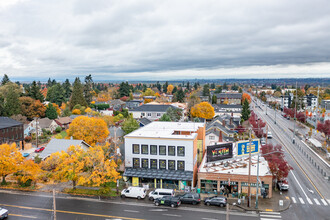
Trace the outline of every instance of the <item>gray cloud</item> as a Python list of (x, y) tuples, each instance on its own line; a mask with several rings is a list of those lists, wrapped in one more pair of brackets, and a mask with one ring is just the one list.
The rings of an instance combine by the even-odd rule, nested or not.
[[(32, 77), (53, 77), (58, 78), (92, 73), (95, 79), (154, 79), (204, 77), (217, 78), (230, 77), (286, 77), (289, 72), (292, 77), (313, 76), (320, 77), (329, 76), (330, 57), (330, 2), (326, 0), (309, 1), (305, 0), (241, 1), (176, 1), (172, 0), (164, 1), (143, 0), (139, 1), (102, 0), (98, 1), (79, 0), (73, 1), (64, 0), (52, 1), (30, 0), (32, 1), (7, 1), (11, 4), (0, 4), (0, 73), (6, 73), (15, 78)], [(272, 72), (277, 74), (266, 75)]]

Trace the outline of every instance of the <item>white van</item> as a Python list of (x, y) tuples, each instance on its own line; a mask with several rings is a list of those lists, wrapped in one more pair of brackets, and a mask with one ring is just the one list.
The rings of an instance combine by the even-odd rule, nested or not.
[(122, 190), (121, 195), (121, 197), (125, 198), (126, 197), (136, 198), (139, 199), (143, 199), (145, 198), (147, 193), (146, 194), (146, 189), (141, 187), (129, 187), (126, 189)]
[(270, 139), (273, 137), (271, 132), (269, 131), (267, 134), (267, 138)]
[(164, 196), (174, 196), (175, 194), (174, 190), (172, 189), (155, 189), (155, 190), (150, 192), (148, 196), (149, 196), (149, 200), (153, 201), (154, 199), (161, 198)]

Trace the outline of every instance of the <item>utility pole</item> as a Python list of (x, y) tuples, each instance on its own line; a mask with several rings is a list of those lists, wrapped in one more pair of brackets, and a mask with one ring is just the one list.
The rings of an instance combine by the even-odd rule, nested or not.
[(275, 119), (274, 124), (276, 124), (276, 113), (277, 107), (276, 102), (274, 108), (275, 115)]
[(36, 146), (38, 149), (38, 118), (37, 117), (35, 118), (36, 122)]
[(54, 220), (56, 220), (56, 204), (55, 193), (55, 189), (53, 189), (53, 210)]
[(258, 160), (257, 165), (257, 178), (256, 193), (256, 204), (255, 208), (258, 209), (258, 196), (259, 182), (259, 151), (258, 153), (258, 157), (257, 162)]
[(294, 128), (293, 133), (293, 137), (292, 141), (294, 145), (295, 143), (295, 137), (296, 123), (296, 119), (297, 105), (297, 98), (298, 96), (297, 91), (298, 93), (297, 86), (297, 80), (296, 82), (296, 98), (295, 105), (294, 120)]
[(249, 162), (248, 177), (248, 207), (251, 207), (251, 185), (250, 187), (251, 183), (251, 129), (250, 127), (249, 136)]
[(226, 220), (229, 220), (229, 203), (227, 203), (226, 208)]

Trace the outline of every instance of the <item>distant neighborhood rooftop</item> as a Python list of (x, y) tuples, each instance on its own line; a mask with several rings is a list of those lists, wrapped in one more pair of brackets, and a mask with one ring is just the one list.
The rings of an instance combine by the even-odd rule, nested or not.
[(217, 99), (218, 98), (222, 98), (235, 99), (241, 99), (242, 97), (242, 93), (219, 93), (221, 94), (216, 94)]
[(149, 104), (146, 104), (142, 105), (131, 110), (129, 111), (146, 112), (166, 112), (168, 108), (177, 108), (177, 107), (170, 105), (157, 105)]

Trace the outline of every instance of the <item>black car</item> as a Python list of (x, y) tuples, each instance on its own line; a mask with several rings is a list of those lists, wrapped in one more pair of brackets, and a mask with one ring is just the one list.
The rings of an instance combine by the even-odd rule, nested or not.
[(184, 193), (186, 194), (178, 195), (176, 196), (179, 197), (181, 201), (181, 203), (186, 203), (196, 205), (194, 204), (199, 204), (201, 200), (200, 195), (197, 193)]
[(204, 204), (209, 206), (212, 205), (223, 207), (225, 207), (227, 204), (227, 199), (224, 197), (219, 197), (215, 196), (213, 197), (209, 197), (204, 200)]
[(154, 202), (155, 205), (157, 206), (162, 205), (171, 206), (173, 209), (173, 207), (177, 207), (180, 206), (181, 202), (179, 197), (165, 196), (164, 197), (155, 199)]

